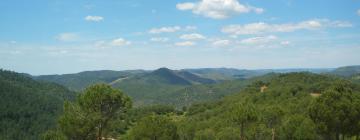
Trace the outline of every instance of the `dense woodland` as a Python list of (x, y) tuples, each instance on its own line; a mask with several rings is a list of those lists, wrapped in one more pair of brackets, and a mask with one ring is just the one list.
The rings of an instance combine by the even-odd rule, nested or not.
[[(92, 85), (77, 92), (70, 91), (60, 85), (34, 80), (27, 75), (1, 70), (0, 75), (1, 106), (0, 119), (1, 126), (0, 133), (0, 139), (9, 139), (82, 140), (118, 139), (141, 140), (200, 140), (277, 139), (331, 139), (360, 139), (360, 87), (357, 73), (344, 76), (338, 76), (332, 73), (320, 74), (305, 72), (299, 72), (279, 74), (272, 73), (248, 79), (235, 79), (220, 82), (213, 79), (217, 83), (198, 84), (188, 83), (180, 78), (170, 85), (178, 89), (174, 92), (165, 96), (159, 100), (169, 99), (169, 103), (163, 102), (141, 105), (133, 104), (138, 100), (117, 86), (105, 83)], [(146, 73), (136, 77), (144, 83), (152, 77)], [(162, 73), (155, 78), (168, 84), (167, 78), (161, 79)], [(209, 96), (212, 98), (205, 100), (200, 100)], [(178, 85), (186, 84), (185, 88)], [(193, 92), (191, 96), (186, 95)]]

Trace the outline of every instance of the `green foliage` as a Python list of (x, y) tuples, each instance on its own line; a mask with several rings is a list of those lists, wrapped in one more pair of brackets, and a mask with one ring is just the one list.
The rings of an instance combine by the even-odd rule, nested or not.
[(345, 82), (339, 82), (334, 84), (331, 88), (323, 93), (322, 96), (316, 99), (309, 110), (311, 119), (317, 122), (320, 132), (321, 132), (329, 137), (333, 134), (335, 134), (335, 138), (337, 138), (341, 135), (349, 135), (347, 136), (358, 135), (360, 128), (358, 124), (360, 123), (360, 100), (359, 95), (353, 93), (352, 88), (350, 84)]
[(282, 124), (280, 133), (277, 133), (280, 135), (280, 139), (302, 140), (312, 140), (319, 139), (318, 135), (317, 135), (315, 123), (309, 119), (309, 118), (302, 115), (291, 115), (286, 118), (286, 119)]
[(145, 117), (136, 123), (130, 131), (127, 137), (130, 140), (176, 140), (178, 139), (177, 130), (176, 124), (167, 116), (161, 115), (156, 115), (154, 114), (149, 116)]
[(0, 127), (0, 139), (23, 140), (23, 139), (34, 140), (39, 139), (41, 134), (47, 130), (55, 127), (56, 123), (56, 117), (61, 113), (64, 100), (72, 100), (76, 94), (61, 86), (54, 84), (43, 82), (39, 82), (31, 79), (23, 74), (8, 71), (0, 70)]
[(60, 129), (65, 136), (69, 139), (100, 139), (103, 137), (109, 137), (112, 130), (109, 124), (119, 121), (116, 119), (122, 119), (121, 117), (131, 106), (131, 102), (130, 98), (125, 95), (120, 91), (112, 88), (108, 85), (102, 84), (89, 86), (84, 92), (80, 94), (75, 103), (66, 103), (64, 107), (64, 114), (60, 117), (59, 121), (59, 125)]
[[(178, 133), (180, 138), (185, 140), (198, 139), (296, 139), (302, 140), (329, 139), (320, 132), (321, 128), (321, 121), (313, 120), (308, 110), (313, 107), (311, 103), (327, 96), (329, 90), (333, 89), (345, 95), (346, 92), (353, 91), (352, 97), (348, 97), (346, 101), (338, 97), (331, 100), (343, 104), (353, 103), (353, 107), (342, 105), (343, 108), (335, 108), (333, 113), (340, 112), (348, 118), (354, 124), (351, 126), (347, 124), (346, 137), (355, 136), (359, 131), (358, 127), (359, 121), (355, 119), (360, 117), (355, 115), (358, 109), (351, 109), (359, 105), (358, 94), (353, 94), (359, 92), (359, 86), (334, 77), (308, 73), (292, 73), (286, 74), (275, 75), (269, 80), (255, 82), (244, 89), (239, 93), (228, 96), (219, 101), (195, 104), (187, 108), (185, 114), (185, 118), (178, 122)], [(328, 115), (320, 111), (324, 109), (319, 109), (320, 113), (332, 118), (337, 119), (331, 111)], [(324, 104), (324, 107), (330, 107), (338, 103), (327, 102), (328, 105)], [(313, 97), (310, 93), (321, 93), (320, 97)], [(260, 87), (266, 86), (269, 87), (260, 93)], [(343, 85), (333, 87), (332, 85)]]
[(66, 138), (60, 131), (56, 130), (50, 130), (48, 131), (42, 135), (42, 140), (66, 140)]

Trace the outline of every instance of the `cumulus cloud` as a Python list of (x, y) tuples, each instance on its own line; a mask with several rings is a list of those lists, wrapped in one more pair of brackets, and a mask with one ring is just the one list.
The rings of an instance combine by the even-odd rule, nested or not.
[(251, 6), (242, 4), (237, 0), (201, 0), (198, 2), (194, 2), (178, 3), (176, 6), (178, 10), (187, 11), (187, 10), (191, 10), (193, 14), (199, 15), (210, 18), (217, 19), (225, 19), (230, 17), (234, 15), (245, 13), (254, 12), (258, 14), (263, 13), (264, 9)]
[(154, 28), (149, 31), (149, 33), (153, 34), (168, 33), (175, 32), (181, 30), (181, 27), (179, 26), (174, 26), (172, 27), (168, 27)]
[(174, 44), (177, 46), (194, 46), (195, 44), (195, 42), (190, 41), (187, 41), (183, 42), (178, 42)]
[(131, 44), (131, 42), (126, 40), (122, 38), (118, 38), (113, 40), (112, 40), (110, 44), (112, 46), (120, 46), (118, 47), (129, 45)]
[(199, 40), (207, 38), (206, 37), (200, 34), (196, 33), (191, 33), (193, 34), (185, 34), (180, 36), (180, 39), (187, 40)]
[(99, 22), (103, 20), (104, 20), (104, 18), (100, 16), (89, 16), (91, 15), (87, 16), (84, 18), (87, 22), (88, 21)]
[(352, 24), (348, 22), (344, 21), (332, 21), (325, 19), (316, 19), (314, 20), (310, 20), (304, 21), (297, 23), (277, 24), (270, 24), (262, 22), (246, 24), (244, 25), (229, 25), (222, 28), (222, 32), (234, 35), (243, 35), (260, 34), (264, 33), (283, 32), (291, 32), (299, 30), (312, 30), (329, 27), (337, 28), (338, 27), (352, 27)]
[(227, 46), (231, 43), (230, 40), (229, 40), (223, 39), (225, 40), (217, 40), (212, 43), (214, 46)]
[(263, 44), (270, 43), (278, 39), (276, 38), (278, 37), (271, 35), (269, 36), (254, 37), (250, 38), (244, 39), (240, 41), (243, 44), (254, 45)]
[(155, 42), (165, 42), (169, 41), (169, 38), (163, 37), (154, 37), (150, 39), (150, 41)]
[(79, 36), (75, 33), (61, 33), (59, 34), (55, 37), (55, 38), (60, 41), (67, 42), (75, 41), (79, 39)]

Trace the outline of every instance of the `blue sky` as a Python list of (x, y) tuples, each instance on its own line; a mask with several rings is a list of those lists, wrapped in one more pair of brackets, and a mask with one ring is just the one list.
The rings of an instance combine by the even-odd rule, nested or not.
[(84, 1), (62, 0), (1, 0), (0, 5), (0, 68), (33, 74), (55, 74), (70, 73), (88, 70), (99, 70), (106, 69), (115, 70), (138, 69), (155, 69), (161, 67), (166, 67), (174, 69), (214, 67), (228, 67), (244, 69), (281, 68), (311, 68), (334, 67), (360, 64), (360, 0), (276, 0), (269, 1), (259, 0), (88, 0)]

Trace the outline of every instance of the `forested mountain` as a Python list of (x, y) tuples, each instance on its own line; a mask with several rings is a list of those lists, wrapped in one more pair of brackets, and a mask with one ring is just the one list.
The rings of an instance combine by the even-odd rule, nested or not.
[(35, 77), (35, 79), (43, 81), (54, 82), (65, 86), (73, 90), (79, 91), (90, 85), (98, 83), (106, 83), (123, 91), (133, 98), (136, 106), (158, 103), (167, 104), (171, 104), (180, 107), (184, 105), (190, 105), (191, 103), (214, 100), (218, 99), (224, 96), (238, 91), (251, 82), (254, 77), (261, 77), (266, 74), (274, 72), (279, 73), (285, 73), (302, 71), (306, 71), (316, 73), (323, 73), (333, 70), (331, 69), (285, 69), (249, 70), (243, 70), (227, 68), (214, 68), (194, 69), (172, 70), (165, 68), (162, 68), (152, 71), (134, 70), (136, 71), (95, 71), (83, 72), (74, 74), (39, 76)]
[(37, 140), (43, 132), (51, 128), (55, 127), (57, 117), (62, 111), (63, 104), (64, 100), (73, 100), (76, 94), (59, 85), (50, 83), (36, 81), (23, 74), (2, 70), (0, 70), (0, 127), (0, 139), (15, 140), (26, 139), (33, 140)]
[(336, 69), (335, 70), (330, 72), (330, 74), (341, 76), (348, 77), (350, 77), (357, 74), (360, 74), (360, 66), (347, 66), (343, 67), (340, 67)]
[(206, 79), (185, 71), (176, 71), (165, 68), (160, 68), (160, 69), (144, 74), (135, 76), (113, 83), (112, 86), (120, 89), (125, 92), (134, 99), (136, 105), (141, 105), (155, 103), (165, 103), (160, 101), (169, 99), (168, 96), (171, 93), (181, 89), (195, 85), (202, 84), (208, 84), (215, 83), (215, 80)]
[(41, 81), (53, 82), (67, 87), (68, 88), (72, 90), (79, 91), (93, 84), (100, 83), (109, 83), (115, 81), (119, 79), (128, 77), (136, 74), (140, 74), (146, 72), (142, 70), (117, 71), (103, 70), (101, 71), (88, 71), (72, 74), (55, 75), (51, 75), (33, 76), (34, 79)]

